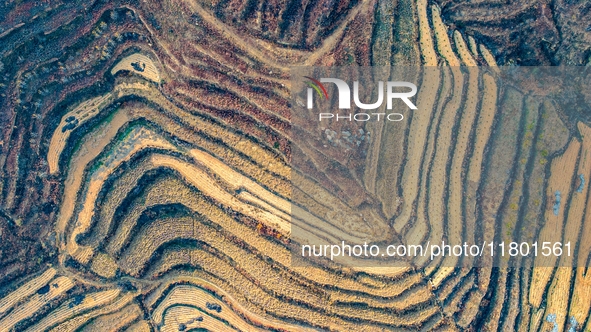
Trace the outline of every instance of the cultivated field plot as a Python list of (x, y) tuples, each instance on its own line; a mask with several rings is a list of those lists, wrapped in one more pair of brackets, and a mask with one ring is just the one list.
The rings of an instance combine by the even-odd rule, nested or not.
[[(13, 1), (0, 10), (0, 331), (494, 331), (577, 331), (591, 329), (591, 278), (588, 274), (591, 227), (591, 124), (580, 114), (591, 97), (586, 91), (564, 97), (548, 86), (588, 86), (585, 68), (569, 74), (570, 80), (539, 81), (540, 72), (521, 72), (497, 66), (494, 49), (487, 48), (478, 37), (445, 22), (445, 11), (427, 0), (307, 2), (213, 0), (56, 2)], [(305, 91), (303, 81), (291, 81), (291, 68), (354, 68), (380, 65), (371, 78), (417, 81), (416, 111), (405, 111), (402, 122), (345, 122), (305, 125), (294, 111), (306, 104), (305, 94), (292, 100), (292, 91)], [(500, 257), (404, 257), (375, 261), (294, 258), (294, 248), (306, 243), (375, 242), (386, 245), (482, 241), (571, 242), (572, 256), (507, 259)]]

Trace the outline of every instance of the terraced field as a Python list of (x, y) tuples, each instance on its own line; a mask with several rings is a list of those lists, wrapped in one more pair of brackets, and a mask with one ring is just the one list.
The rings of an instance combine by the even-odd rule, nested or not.
[[(10, 2), (0, 12), (0, 170), (0, 331), (355, 331), (474, 330), (574, 331), (591, 329), (591, 282), (585, 267), (589, 264), (590, 234), (591, 124), (567, 111), (543, 89), (526, 80), (511, 86), (485, 44), (445, 23), (438, 6), (425, 0), (312, 2), (166, 0), (162, 1)], [(420, 84), (416, 99), (418, 108), (399, 122), (370, 122), (354, 128), (334, 127), (338, 140), (321, 147), (313, 141), (329, 128), (299, 125), (292, 111), (290, 68), (298, 66), (371, 66), (384, 66), (384, 81), (396, 77), (399, 66), (407, 66)], [(503, 257), (401, 258), (370, 262), (311, 259), (300, 265), (292, 253), (303, 239), (336, 243), (374, 241), (382, 244), (497, 241), (571, 241), (573, 257), (519, 259), (519, 268), (507, 267)], [(354, 132), (360, 143), (346, 144)]]

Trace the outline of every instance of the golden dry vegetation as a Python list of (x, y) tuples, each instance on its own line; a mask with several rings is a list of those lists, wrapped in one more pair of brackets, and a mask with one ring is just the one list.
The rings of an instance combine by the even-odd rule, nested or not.
[[(103, 6), (86, 30), (67, 25), (77, 39), (88, 34), (80, 50), (41, 66), (30, 79), (43, 74), (70, 86), (59, 91), (43, 86), (35, 87), (34, 96), (54, 96), (33, 127), (43, 132), (37, 138), (16, 129), (30, 122), (16, 116), (7, 138), (17, 151), (25, 145), (42, 157), (29, 179), (26, 160), (9, 151), (0, 160), (8, 180), (0, 184), (7, 218), (26, 212), (50, 224), (47, 247), (55, 247), (58, 256), (40, 272), (13, 278), (0, 288), (0, 331), (172, 331), (199, 330), (220, 331), (551, 330), (550, 317), (563, 327), (585, 323), (591, 308), (590, 281), (583, 268), (590, 245), (578, 234), (591, 235), (588, 219), (591, 129), (580, 121), (573, 129), (552, 102), (532, 92), (502, 84), (493, 54), (473, 37), (446, 25), (439, 7), (423, 0), (399, 2), (397, 17), (381, 20), (395, 9), (375, 2), (343, 3), (342, 13), (328, 21), (313, 10), (305, 23), (259, 11), (237, 1), (208, 2), (189, 0)], [(398, 58), (417, 68), (417, 109), (398, 124), (368, 124), (355, 154), (308, 144), (309, 140), (294, 136), (297, 129), (313, 137), (315, 128), (297, 128), (290, 108), (290, 65), (369, 65), (378, 60), (394, 66)], [(303, 244), (375, 241), (380, 244), (477, 242), (499, 238), (507, 240), (569, 241), (578, 245), (574, 257), (523, 259), (520, 263), (532, 272), (491, 268), (508, 263), (500, 257), (411, 258), (360, 260), (302, 259), (294, 249)], [(41, 183), (41, 190), (18, 190), (20, 181)], [(36, 210), (27, 210), (36, 201), (53, 203)], [(396, 76), (396, 70), (388, 68), (382, 77)], [(221, 14), (234, 18), (231, 24), (219, 18)], [(580, 174), (587, 181), (579, 192)]]

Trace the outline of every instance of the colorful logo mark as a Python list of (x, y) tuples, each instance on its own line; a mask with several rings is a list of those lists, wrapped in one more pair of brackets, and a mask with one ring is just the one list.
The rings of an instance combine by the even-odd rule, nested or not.
[(315, 79), (308, 76), (303, 76), (306, 78), (310, 80), (305, 83), (316, 91), (320, 98), (325, 97), (323, 98), (328, 99), (328, 94), (326, 89), (321, 82)]

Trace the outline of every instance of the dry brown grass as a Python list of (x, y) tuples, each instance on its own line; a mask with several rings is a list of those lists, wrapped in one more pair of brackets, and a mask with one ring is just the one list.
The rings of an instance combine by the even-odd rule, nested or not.
[(103, 315), (118, 311), (125, 307), (128, 304), (134, 300), (135, 294), (128, 293), (118, 298), (114, 302), (91, 311), (84, 313), (73, 318), (55, 327), (50, 330), (52, 332), (59, 332), (74, 331), (76, 330), (94, 318)]
[(474, 38), (470, 35), (468, 35), (469, 47), (470, 50), (472, 54), (475, 58), (478, 58), (479, 55), (478, 50), (478, 46)]
[[(427, 269), (432, 288), (421, 283), (425, 275), (412, 271), (410, 266), (394, 267), (344, 268), (338, 264), (300, 268), (291, 266), (291, 254), (285, 245), (294, 224), (309, 232), (311, 238), (356, 242), (388, 231), (389, 218), (399, 212), (394, 208), (386, 208), (386, 217), (375, 214), (347, 220), (353, 209), (312, 180), (299, 182), (299, 190), (306, 193), (310, 209), (293, 211), (290, 194), (291, 170), (287, 162), (275, 152), (229, 128), (178, 108), (150, 84), (127, 81), (118, 85), (112, 94), (117, 97), (132, 95), (144, 97), (164, 110), (138, 109), (117, 112), (111, 123), (87, 136), (79, 152), (72, 157), (58, 224), (59, 235), (63, 235), (71, 222), (73, 231), (68, 237), (66, 252), (103, 277), (112, 278), (118, 268), (139, 278), (155, 251), (168, 241), (180, 238), (198, 239), (210, 245), (215, 253), (199, 250), (172, 251), (160, 265), (147, 268), (152, 273), (150, 283), (161, 277), (171, 284), (183, 278), (173, 270), (176, 263), (197, 266), (201, 271), (191, 272), (218, 281), (228, 289), (220, 300), (207, 289), (188, 285), (176, 286), (156, 308), (154, 321), (164, 329), (178, 330), (179, 323), (203, 312), (188, 305), (195, 305), (207, 312), (204, 301), (223, 305), (222, 313), (208, 312), (198, 326), (216, 330), (231, 329), (220, 320), (225, 319), (238, 330), (258, 330), (251, 323), (290, 330), (305, 329), (265, 318), (273, 315), (316, 324), (326, 329), (379, 330), (384, 326), (415, 328), (436, 315), (450, 315), (462, 329), (469, 325), (488, 286), (487, 281), (478, 281), (464, 270), (457, 272), (456, 260), (448, 260), (439, 270), (433, 265)], [(431, 240), (439, 240), (447, 234), (452, 242), (459, 240), (468, 223), (474, 223), (477, 203), (467, 209), (473, 215), (465, 219), (460, 209), (464, 201), (463, 162), (470, 147), (469, 134), (475, 123), (478, 84), (476, 70), (467, 77), (456, 67), (460, 65), (476, 66), (476, 42), (469, 38), (470, 49), (459, 32), (455, 30), (453, 47), (436, 5), (431, 8), (437, 46), (436, 53), (427, 13), (427, 0), (418, 0), (417, 7), (422, 57), (427, 66), (437, 66), (440, 55), (453, 69), (440, 70), (454, 75), (440, 78), (425, 81), (419, 92), (419, 110), (414, 112), (408, 139), (409, 150), (402, 176), (403, 198), (402, 213), (395, 219), (394, 230), (401, 231), (417, 217), (416, 224), (406, 238), (418, 242), (429, 234)], [(116, 321), (116, 328), (123, 328), (142, 316), (139, 306), (129, 303), (134, 295), (117, 296), (82, 304), (78, 309), (96, 309), (82, 314), (59, 307), (35, 325), (42, 330), (59, 323), (57, 330), (76, 329), (83, 325), (106, 330), (109, 321)], [(483, 81), (487, 90), (476, 128), (473, 149), (466, 179), (477, 184), (482, 180), (481, 169), (496, 110), (497, 89), (493, 76), (485, 75)], [(199, 149), (179, 148), (156, 133), (123, 138), (89, 175), (88, 182), (82, 184), (84, 171), (114, 137), (119, 127), (144, 115), (167, 133), (186, 141)], [(159, 168), (173, 169), (180, 179), (155, 182), (133, 205), (111, 239), (107, 234), (117, 208), (144, 173)], [(156, 204), (181, 203), (223, 231), (188, 218), (175, 222), (168, 219), (157, 220), (135, 235), (131, 232), (141, 214)], [(100, 191), (113, 175), (116, 168), (141, 150), (150, 147), (163, 148), (193, 159), (189, 162), (175, 156), (156, 153), (142, 161), (129, 179), (107, 195), (106, 205), (98, 201)], [(144, 55), (135, 54), (120, 61), (111, 71), (129, 70), (157, 83), (162, 80), (156, 65)], [(99, 217), (99, 228), (108, 242), (105, 252), (95, 253), (95, 246), (86, 247), (77, 245), (78, 236), (87, 234), (98, 208), (109, 209)], [(252, 40), (241, 40), (198, 4), (190, 0), (189, 6), (204, 16), (203, 20), (222, 35), (247, 51)], [(567, 291), (569, 272), (557, 274), (551, 286), (549, 305), (552, 310), (567, 310), (558, 294)], [(68, 138), (56, 131), (47, 157), (53, 174), (59, 171), (58, 160)], [(265, 48), (245, 53), (258, 57), (268, 54), (305, 58), (307, 52), (279, 50), (266, 42), (258, 41)], [(332, 46), (347, 29), (344, 23), (309, 59), (313, 62)], [(435, 106), (442, 86), (445, 98), (453, 82), (456, 90), (444, 110)], [(347, 22), (372, 7), (373, 2), (365, 2), (347, 15)], [(432, 116), (439, 111), (443, 112), (440, 125), (427, 132)], [(285, 64), (262, 57), (263, 64), (286, 72)], [(277, 231), (277, 242), (248, 222)], [(567, 228), (573, 230), (582, 217), (574, 213), (567, 221)], [(133, 70), (131, 62), (147, 63), (144, 73)], [(580, 316), (588, 314), (587, 297), (582, 297)], [(0, 306), (13, 307), (23, 299), (7, 299)], [(393, 195), (394, 189), (381, 187), (380, 197)], [(490, 52), (481, 46), (484, 59), (492, 65)], [(81, 115), (90, 118), (100, 110), (98, 106)], [(553, 163), (553, 185), (565, 180), (556, 174)], [(454, 120), (460, 111), (459, 132), (454, 132)], [(430, 303), (435, 297), (446, 304), (445, 308)], [(216, 55), (200, 45), (198, 50), (210, 56)], [(135, 327), (146, 330), (148, 323), (142, 320)], [(183, 73), (191, 73), (170, 55)], [(444, 231), (442, 221), (446, 215), (450, 228)], [(444, 198), (449, 189), (449, 205), (444, 207)], [(425, 170), (432, 160), (434, 166), (431, 174)], [(444, 166), (452, 159), (450, 175)], [(548, 281), (532, 285), (544, 289)], [(446, 176), (450, 177), (449, 188), (444, 187)], [(587, 175), (591, 166), (581, 164)], [(190, 281), (205, 284), (203, 280), (195, 278)], [(585, 202), (577, 202), (581, 212)], [(29, 304), (31, 314), (38, 309)], [(486, 280), (487, 271), (478, 276)], [(245, 298), (252, 302), (241, 306)], [(493, 309), (490, 316), (501, 314)], [(462, 96), (466, 102), (462, 110)]]
[(441, 10), (437, 5), (433, 5), (431, 8), (433, 26), (435, 33), (436, 40), (437, 50), (440, 56), (444, 58), (450, 66), (460, 66), (460, 62), (458, 59), (451, 46), (451, 43), (449, 39), (447, 27), (444, 24), (441, 18)]
[(497, 64), (495, 59), (491, 52), (482, 44), (480, 44), (480, 52), (482, 56), (488, 65), (488, 66), (492, 67), (496, 70), (498, 71)]
[(88, 324), (84, 325), (84, 331), (92, 332), (117, 331), (121, 331), (123, 330), (134, 321), (143, 316), (143, 311), (138, 304), (132, 303), (121, 309), (112, 313), (96, 317)]
[[(261, 331), (261, 329), (245, 324), (241, 324), (243, 328), (234, 328), (232, 323), (236, 323), (238, 321), (230, 319), (229, 325), (219, 319), (214, 315), (210, 315), (209, 313), (205, 313), (193, 307), (180, 305), (177, 304), (168, 308), (167, 309), (163, 316), (160, 331), (165, 332), (174, 332), (182, 330), (181, 324), (187, 328), (192, 329), (200, 328), (209, 331), (218, 331), (222, 332), (231, 331)], [(196, 318), (200, 318), (200, 320), (195, 320)]]
[(481, 173), (481, 167), (483, 160), (485, 147), (490, 138), (493, 122), (497, 109), (497, 98), (498, 92), (497, 85), (493, 77), (488, 74), (484, 74), (482, 77), (484, 85), (484, 92), (481, 109), (476, 127), (476, 132), (474, 140), (474, 151), (472, 154), (467, 175), (467, 181), (471, 181), (476, 183), (480, 183)]
[(175, 147), (159, 136), (142, 127), (141, 128), (132, 130), (128, 135), (113, 151), (94, 172), (90, 175), (90, 179), (86, 187), (85, 195), (82, 203), (82, 208), (76, 217), (77, 223), (73, 230), (67, 243), (67, 250), (70, 255), (86, 265), (91, 256), (87, 252), (93, 248), (80, 248), (75, 239), (80, 234), (84, 234), (88, 229), (91, 219), (94, 214), (96, 200), (103, 185), (117, 166), (130, 159), (134, 154), (143, 149), (150, 148), (158, 148), (170, 150), (175, 150)]
[(69, 137), (73, 129), (63, 131), (64, 126), (68, 125), (67, 119), (73, 116), (79, 121), (76, 128), (98, 114), (103, 107), (111, 100), (112, 95), (109, 93), (105, 94), (105, 95), (88, 100), (81, 103), (74, 109), (63, 116), (59, 126), (56, 129), (51, 139), (47, 157), (50, 173), (54, 174), (59, 171), (59, 159)]
[(49, 290), (46, 294), (35, 294), (30, 297), (28, 301), (18, 306), (8, 315), (0, 320), (0, 331), (5, 332), (11, 331), (12, 328), (19, 322), (32, 316), (42, 308), (53, 300), (62, 295), (74, 286), (74, 283), (69, 277), (61, 276), (51, 280)]
[(462, 61), (462, 64), (466, 66), (477, 66), (476, 62), (469, 50), (464, 39), (459, 31), (455, 30), (453, 34), (454, 40), (454, 44)]
[[(564, 207), (570, 194), (570, 184), (573, 176), (581, 145), (577, 140), (572, 140), (564, 154), (556, 158), (552, 163), (550, 177), (548, 181), (547, 197), (555, 197), (555, 191), (561, 191), (561, 203), (558, 215), (554, 215), (552, 208), (554, 200), (549, 205), (544, 214), (545, 223), (538, 238), (538, 243), (547, 242), (561, 242), (565, 215)], [(529, 302), (535, 308), (539, 308), (544, 297), (544, 291), (550, 279), (558, 258), (552, 255), (547, 257), (539, 256), (535, 259), (535, 266), (533, 271), (529, 295)]]
[(113, 278), (115, 275), (118, 269), (116, 262), (109, 256), (102, 253), (98, 253), (94, 258), (90, 267), (92, 271), (105, 278)]
[[(575, 270), (575, 274), (571, 306), (568, 315), (574, 317), (579, 322), (583, 322), (590, 313), (591, 301), (591, 275), (585, 272), (586, 257), (585, 254), (591, 252), (591, 242), (582, 240), (579, 244), (579, 255), (575, 265), (579, 267)], [(581, 163), (588, 164), (591, 158), (590, 150), (591, 138), (591, 128), (582, 123), (578, 123), (578, 127), (583, 139), (582, 146)], [(582, 222), (581, 239), (585, 239), (591, 236), (591, 224), (590, 217), (587, 215)], [(586, 210), (590, 212), (591, 206), (591, 198), (586, 201)], [(587, 182), (591, 176), (588, 172), (583, 173)], [(588, 186), (585, 186), (584, 192), (588, 192)], [(576, 197), (581, 194), (575, 194)]]
[[(586, 257), (589, 245), (588, 241), (584, 240), (580, 242), (578, 262), (574, 256), (560, 256), (560, 265), (566, 266), (557, 270), (555, 274), (547, 296), (548, 305), (546, 309), (546, 313), (555, 313), (557, 322), (561, 327), (569, 317), (574, 317), (579, 322), (583, 322), (588, 315), (591, 305), (591, 291), (582, 285), (589, 284), (583, 274)], [(571, 200), (562, 243), (570, 242), (571, 246), (578, 242), (579, 236), (583, 233), (581, 239), (585, 239), (584, 235), (587, 223), (584, 217), (585, 206), (589, 204), (586, 198), (589, 186), (585, 185), (581, 193), (574, 192)], [(586, 181), (591, 177), (591, 128), (579, 122), (578, 128), (583, 138), (578, 169), (574, 176), (584, 175)], [(572, 265), (579, 266), (575, 271), (575, 278), (572, 278)], [(571, 296), (571, 282), (575, 285)]]
[[(463, 237), (463, 232), (465, 225), (465, 219), (462, 212), (462, 203), (464, 195), (463, 184), (463, 174), (464, 170), (463, 163), (467, 155), (470, 142), (470, 133), (473, 127), (476, 114), (479, 90), (478, 83), (478, 69), (474, 67), (469, 67), (468, 71), (467, 88), (464, 105), (462, 110), (458, 132), (454, 133), (456, 139), (453, 156), (451, 156), (451, 168), (449, 176), (447, 211), (447, 235), (450, 243), (461, 243), (466, 240), (469, 243), (474, 243), (473, 234), (466, 234), (467, 237)], [(447, 266), (455, 266), (458, 259), (454, 256), (448, 256), (444, 261)]]
[[(241, 239), (257, 250), (285, 267), (291, 266), (291, 254), (287, 248), (267, 240), (254, 229), (249, 227), (225, 214), (219, 207), (211, 204), (182, 186), (176, 179), (157, 185), (162, 188), (169, 188), (170, 190), (151, 190), (146, 197), (144, 205), (133, 209), (129, 215), (139, 215), (139, 210), (157, 203), (179, 202), (202, 215), (209, 220), (221, 226), (231, 234)], [(419, 277), (415, 275), (400, 279), (400, 283), (386, 283), (373, 281), (373, 286), (367, 286), (316, 267), (293, 268), (304, 277), (328, 285), (334, 283), (345, 289), (355, 290), (378, 296), (396, 296), (406, 287), (417, 282)], [(128, 235), (120, 235), (118, 230), (116, 242), (109, 243), (108, 247), (110, 252), (116, 252)], [(408, 269), (396, 268), (389, 268), (388, 271), (378, 271), (403, 276)], [(122, 234), (129, 234), (131, 220), (124, 222)], [(167, 195), (171, 190), (174, 195)]]
[[(456, 115), (460, 110), (463, 93), (464, 76), (461, 72), (458, 67), (448, 67), (443, 72), (447, 79), (454, 82), (450, 82), (450, 90), (451, 98), (442, 111), (441, 121), (438, 128), (437, 147), (433, 161), (434, 168), (432, 168), (429, 180), (430, 190), (429, 196), (428, 209), (430, 232), (430, 241), (440, 241), (444, 235), (443, 222), (446, 208), (443, 200), (446, 192), (446, 180), (448, 176), (446, 165), (449, 157)], [(433, 270), (429, 268), (426, 273), (430, 274)], [(435, 285), (439, 284), (438, 278)]]
[(412, 213), (414, 203), (417, 198), (421, 163), (423, 154), (426, 147), (427, 139), (427, 129), (434, 111), (435, 104), (437, 99), (437, 94), (441, 81), (440, 70), (434, 67), (429, 67), (424, 74), (427, 78), (419, 88), (417, 99), (417, 110), (413, 111), (410, 131), (408, 137), (408, 144), (413, 148), (409, 148), (403, 175), (402, 180), (403, 191), (402, 196), (404, 200), (400, 214), (396, 218), (394, 224), (394, 229), (398, 232), (407, 224)]
[(70, 219), (74, 211), (76, 202), (76, 198), (82, 184), (84, 171), (92, 160), (98, 156), (101, 152), (111, 141), (115, 136), (120, 127), (126, 122), (128, 118), (126, 112), (120, 111), (115, 114), (111, 123), (104, 124), (88, 135), (88, 138), (82, 143), (80, 148), (74, 155), (69, 165), (68, 174), (64, 184), (64, 191), (56, 228), (58, 234), (64, 234), (67, 223)]
[[(178, 331), (178, 323), (187, 322), (198, 316), (202, 316), (204, 318), (203, 322), (195, 322), (187, 327), (205, 327), (209, 324), (213, 324), (212, 320), (216, 320), (220, 323), (220, 318), (225, 320), (239, 331), (252, 331), (263, 330), (248, 323), (237, 314), (225, 303), (216, 298), (211, 294), (203, 289), (189, 285), (179, 285), (169, 292), (153, 313), (153, 320), (158, 326), (164, 321), (166, 326), (172, 323), (176, 323)], [(199, 307), (201, 311), (194, 309), (187, 312), (181, 311), (177, 312), (171, 311), (171, 307), (182, 305), (182, 304)], [(220, 313), (207, 309), (207, 303), (219, 305), (222, 308)], [(229, 330), (234, 330), (226, 326), (224, 327)], [(190, 307), (183, 307), (188, 309)]]
[[(111, 74), (114, 75), (118, 72), (122, 70), (126, 70), (139, 75), (143, 76), (143, 77), (156, 83), (160, 83), (161, 77), (158, 69), (152, 60), (148, 57), (142, 54), (137, 53), (128, 56), (122, 59), (115, 65), (111, 71)], [(132, 65), (132, 63), (137, 63), (141, 67), (145, 65), (142, 72), (135, 69)]]
[(56, 309), (52, 311), (36, 324), (28, 329), (27, 331), (46, 331), (53, 326), (66, 321), (71, 318), (74, 317), (83, 312), (93, 308), (99, 307), (111, 302), (120, 295), (120, 289), (114, 289), (110, 290), (86, 294), (82, 302), (70, 308), (71, 299)]
[(233, 209), (234, 210), (264, 223), (268, 226), (279, 231), (286, 236), (290, 233), (291, 228), (289, 224), (289, 220), (285, 220), (268, 212), (252, 206), (245, 204), (229, 193), (224, 190), (221, 186), (217, 185), (215, 179), (211, 178), (207, 173), (194, 165), (186, 163), (172, 157), (161, 155), (154, 155), (151, 162), (158, 167), (166, 167), (177, 170), (185, 179), (205, 194), (220, 203)]
[(56, 269), (52, 268), (49, 268), (39, 276), (27, 282), (23, 285), (0, 300), (0, 316), (2, 315), (21, 301), (35, 293), (38, 290), (45, 285), (54, 277), (56, 273)]
[(427, 15), (427, 0), (417, 0), (417, 11), (419, 20), (420, 38), (420, 46), (421, 54), (423, 58), (423, 64), (426, 66), (436, 66), (438, 63), (437, 55), (435, 52), (432, 35), (431, 34), (431, 29)]
[(132, 324), (131, 326), (126, 329), (126, 332), (151, 332), (151, 328), (149, 323), (145, 320), (141, 320), (136, 323)]

